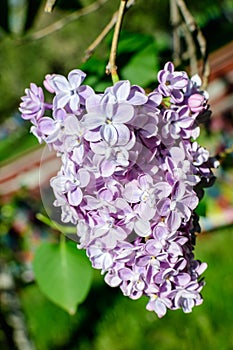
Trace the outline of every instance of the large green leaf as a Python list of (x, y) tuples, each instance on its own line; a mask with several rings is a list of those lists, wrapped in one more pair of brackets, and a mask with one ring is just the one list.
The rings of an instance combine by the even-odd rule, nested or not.
[(76, 311), (77, 305), (83, 301), (87, 295), (90, 287), (92, 276), (92, 268), (85, 254), (85, 252), (77, 249), (74, 243), (61, 240), (61, 244), (56, 244), (47, 242), (43, 243), (37, 250), (35, 256), (33, 266), (36, 280), (42, 292), (53, 302), (73, 315)]

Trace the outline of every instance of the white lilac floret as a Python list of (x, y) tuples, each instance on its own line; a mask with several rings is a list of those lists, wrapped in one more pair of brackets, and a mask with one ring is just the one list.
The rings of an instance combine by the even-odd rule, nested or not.
[(54, 74), (45, 76), (44, 86), (53, 96), (51, 104), (45, 103), (42, 89), (33, 84), (28, 88), (20, 106), (22, 118), (30, 120), (33, 125), (31, 130), (41, 143), (43, 141), (56, 150), (61, 160), (61, 170), (50, 181), (55, 197), (54, 205), (61, 208), (61, 218), (63, 222), (70, 222), (77, 226), (78, 248), (85, 249), (94, 268), (100, 269), (105, 276), (106, 283), (113, 287), (119, 286), (123, 294), (133, 299), (146, 295), (149, 299), (146, 308), (157, 313), (159, 317), (165, 316), (167, 310), (182, 308), (184, 312), (191, 312), (193, 306), (201, 304), (203, 281), (200, 277), (207, 265), (195, 259), (193, 253), (194, 231), (198, 224), (195, 210), (203, 194), (203, 186), (213, 183), (212, 164), (208, 151), (201, 147), (196, 140), (199, 133), (198, 117), (208, 110), (207, 94), (200, 89), (200, 81), (196, 77), (189, 79), (185, 72), (175, 71), (173, 64), (169, 61), (158, 74), (158, 87), (148, 94), (139, 86), (132, 86), (128, 80), (118, 82), (101, 93), (95, 93), (91, 87), (82, 85), (86, 73), (76, 69), (70, 72), (67, 78)]

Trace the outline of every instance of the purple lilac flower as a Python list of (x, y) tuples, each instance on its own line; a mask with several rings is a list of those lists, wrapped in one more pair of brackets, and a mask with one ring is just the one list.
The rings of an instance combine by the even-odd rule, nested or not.
[(101, 269), (104, 274), (107, 271), (112, 267), (113, 263), (113, 257), (111, 253), (111, 249), (105, 247), (104, 243), (103, 243), (99, 242), (95, 242), (95, 244), (90, 246), (87, 250), (87, 255), (90, 259), (92, 261), (92, 265), (94, 268)]
[(122, 281), (123, 281), (120, 287), (124, 295), (128, 296), (132, 299), (137, 299), (141, 297), (143, 293), (143, 291), (146, 285), (143, 276), (141, 272), (141, 268), (134, 265), (133, 269), (131, 269), (127, 267), (120, 269), (118, 274)]
[(201, 286), (197, 283), (193, 283), (192, 281), (189, 285), (184, 288), (180, 287), (177, 290), (175, 294), (174, 303), (174, 308), (182, 308), (185, 313), (190, 313), (195, 305), (199, 305), (202, 301), (202, 299), (200, 293), (200, 288)]
[(150, 311), (154, 311), (158, 316), (159, 318), (163, 317), (166, 313), (167, 312), (167, 308), (172, 308), (172, 303), (169, 297), (164, 293), (159, 292), (159, 288), (154, 287), (156, 286), (151, 286), (147, 291), (149, 298), (150, 298), (148, 303), (146, 307), (146, 309)]
[(201, 113), (205, 108), (206, 110), (206, 102), (205, 98), (202, 94), (198, 93), (191, 95), (188, 99), (188, 105), (191, 111), (195, 113)]
[(81, 203), (83, 196), (82, 188), (86, 187), (90, 181), (90, 177), (89, 173), (84, 169), (77, 169), (77, 166), (70, 160), (68, 160), (60, 173), (55, 177), (51, 179), (51, 185), (56, 193), (67, 194), (68, 203), (73, 206), (77, 206)]
[(164, 198), (160, 200), (157, 204), (157, 210), (160, 216), (165, 218), (166, 222), (170, 228), (178, 229), (183, 221), (187, 222), (190, 219), (192, 210), (194, 210), (198, 203), (198, 199), (196, 195), (193, 191), (191, 192), (186, 191), (185, 184), (178, 181), (174, 186), (171, 198)]
[(162, 262), (167, 259), (167, 253), (162, 251), (162, 247), (163, 248), (159, 241), (152, 238), (146, 242), (144, 248), (137, 256), (135, 260), (135, 264), (140, 267), (144, 267), (145, 271), (144, 272), (146, 282), (149, 284), (153, 281), (154, 277), (159, 273), (161, 266)]
[(156, 200), (165, 197), (165, 198), (169, 196), (171, 192), (171, 187), (165, 182), (161, 182), (153, 185), (153, 178), (149, 175), (140, 175), (137, 180), (133, 180), (125, 186), (124, 196), (128, 202), (132, 203), (136, 203), (134, 209), (142, 219), (146, 221), (151, 219), (154, 217), (156, 210)]
[(110, 94), (106, 94), (100, 97), (99, 95), (94, 95), (88, 98), (86, 102), (86, 108), (87, 112), (83, 118), (83, 122), (86, 129), (91, 131), (88, 133), (86, 133), (85, 138), (88, 141), (97, 141), (104, 140), (108, 144), (112, 146), (115, 145), (125, 145), (129, 142), (130, 138), (130, 131), (126, 123), (131, 120), (134, 114), (134, 109), (132, 105), (125, 103), (113, 103), (112, 99)]
[(102, 141), (90, 144), (91, 148), (94, 154), (94, 162), (98, 164), (100, 172), (103, 177), (107, 177), (111, 176), (114, 172), (119, 171), (126, 169), (129, 165), (130, 160), (130, 156), (129, 152), (135, 144), (135, 138), (133, 134), (129, 142), (122, 146), (114, 145), (109, 145), (106, 141)]
[(194, 160), (192, 157), (190, 160), (187, 154), (187, 149), (185, 149), (186, 144), (184, 142), (180, 142), (178, 146), (172, 147), (169, 149), (170, 156), (167, 157), (165, 161), (166, 162), (167, 170), (166, 179), (172, 186), (175, 182), (180, 181), (187, 184), (187, 185), (194, 186), (200, 181), (200, 177), (195, 174)]
[[(59, 207), (61, 211), (61, 219), (64, 223), (70, 222), (77, 227), (78, 249), (85, 249), (93, 267), (102, 271), (106, 283), (113, 287), (119, 287), (125, 295), (133, 299), (137, 299), (144, 295), (148, 297), (147, 310), (154, 311), (159, 317), (163, 317), (169, 309), (174, 310), (180, 308), (185, 312), (191, 312), (193, 307), (202, 303), (201, 291), (204, 284), (199, 278), (208, 265), (194, 259), (193, 248), (194, 229), (198, 222), (194, 211), (203, 195), (203, 187), (212, 184), (214, 177), (211, 168), (213, 164), (207, 150), (200, 146), (196, 140), (199, 134), (198, 117), (208, 109), (208, 95), (199, 88), (201, 84), (197, 76), (189, 79), (185, 72), (175, 71), (173, 64), (169, 61), (158, 74), (158, 87), (147, 95), (141, 87), (133, 85), (127, 80), (118, 82), (101, 93), (95, 93), (91, 87), (82, 85), (86, 74), (78, 69), (71, 71), (67, 78), (56, 74), (46, 75), (44, 82), (45, 89), (52, 94), (52, 104), (45, 102), (42, 89), (33, 84), (27, 89), (20, 105), (21, 117), (32, 122), (31, 132), (38, 138), (39, 142), (43, 141), (56, 151), (62, 162), (61, 170), (50, 181), (55, 197), (54, 206)], [(45, 115), (46, 110), (51, 110), (51, 116)]]
[(112, 214), (111, 216), (111, 212), (105, 211), (106, 212), (102, 211), (99, 213), (99, 217), (96, 225), (94, 229), (93, 227), (92, 234), (93, 238), (97, 240), (93, 243), (95, 247), (96, 241), (100, 242), (106, 246), (106, 248), (112, 249), (116, 247), (118, 241), (124, 241), (127, 236), (126, 228), (116, 224), (116, 219)]
[(77, 117), (73, 114), (68, 114), (65, 119), (63, 123), (63, 143), (65, 152), (69, 153), (73, 153), (71, 155), (71, 159), (77, 164), (82, 164), (85, 156), (86, 147), (84, 139), (84, 131), (83, 126)]
[(64, 76), (56, 74), (48, 77), (48, 75), (45, 81), (47, 89), (54, 91), (56, 95), (54, 99), (54, 108), (57, 109), (66, 107), (68, 105), (72, 113), (78, 112), (80, 108), (80, 104), (83, 103), (84, 99), (87, 95), (89, 96), (92, 92), (91, 88), (87, 86), (81, 86), (83, 80), (85, 79), (86, 75), (85, 73), (78, 69), (76, 69), (69, 72), (67, 80)]
[(107, 88), (105, 92), (109, 93), (113, 96), (112, 102), (124, 103), (128, 101), (129, 104), (136, 106), (143, 105), (147, 102), (148, 98), (146, 95), (144, 90), (140, 87), (135, 85), (131, 86), (129, 81), (127, 80), (125, 81), (120, 81), (114, 84), (114, 86)]
[(187, 106), (182, 106), (176, 110), (168, 109), (164, 112), (163, 121), (164, 119), (164, 125), (162, 129), (162, 136), (165, 138), (172, 137), (172, 139), (180, 139), (181, 136), (185, 137), (187, 135), (180, 135), (184, 132), (182, 131), (189, 128), (193, 125), (194, 121), (194, 120), (193, 116), (190, 116), (189, 109)]
[(23, 119), (29, 120), (34, 124), (36, 124), (38, 119), (42, 117), (44, 115), (45, 109), (44, 98), (44, 94), (42, 88), (33, 83), (30, 84), (30, 90), (29, 88), (25, 89), (26, 96), (21, 97), (22, 101), (20, 104), (19, 110)]
[(63, 133), (64, 121), (66, 117), (66, 113), (64, 109), (56, 109), (53, 114), (53, 118), (47, 117), (46, 116), (39, 119), (38, 124), (37, 122), (37, 127), (32, 130), (34, 134), (43, 135), (43, 137), (44, 141), (48, 144), (56, 144), (56, 142), (61, 140)]
[(47, 74), (45, 77), (45, 78), (43, 82), (44, 86), (48, 92), (53, 93), (55, 93), (55, 91), (52, 85), (54, 85), (49, 83), (53, 80), (52, 79), (57, 75), (55, 74)]
[(164, 69), (159, 71), (158, 75), (158, 79), (159, 83), (158, 90), (163, 96), (167, 97), (171, 97), (172, 101), (172, 102), (177, 103), (183, 102), (184, 94), (182, 90), (188, 85), (188, 77), (186, 72), (179, 72), (174, 70), (174, 65), (170, 62), (169, 62), (165, 64)]

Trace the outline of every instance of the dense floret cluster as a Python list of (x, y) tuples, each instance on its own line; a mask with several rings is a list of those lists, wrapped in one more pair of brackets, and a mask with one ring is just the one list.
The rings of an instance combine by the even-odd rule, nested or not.
[(196, 141), (200, 130), (197, 122), (208, 110), (206, 93), (200, 90), (200, 83), (197, 77), (190, 79), (185, 72), (175, 71), (172, 63), (168, 62), (158, 74), (158, 87), (148, 95), (140, 86), (131, 85), (129, 81), (120, 81), (109, 87), (102, 93), (95, 93), (91, 87), (82, 84), (86, 74), (77, 69), (70, 72), (67, 78), (60, 75), (47, 75), (44, 82), (45, 89), (54, 95), (52, 103), (45, 103), (43, 90), (34, 84), (27, 89), (20, 106), (22, 118), (30, 120), (33, 125), (30, 130), (40, 141), (46, 143), (57, 152), (62, 164), (60, 171), (50, 180), (55, 196), (54, 206), (61, 208), (61, 217), (63, 222), (70, 222), (77, 226), (77, 233), (79, 240), (78, 248), (85, 249), (94, 268), (100, 269), (105, 276), (106, 283), (113, 287), (119, 286), (124, 295), (136, 300), (143, 295), (149, 296), (147, 309), (155, 311), (159, 317), (165, 316), (167, 308), (174, 309), (182, 308), (184, 312), (190, 312), (193, 306), (202, 303), (201, 290), (204, 284), (199, 275), (206, 269), (206, 264), (194, 259), (193, 248), (198, 222), (197, 216), (194, 212), (203, 193), (203, 187), (211, 183), (213, 178), (211, 159), (207, 150), (201, 147)]

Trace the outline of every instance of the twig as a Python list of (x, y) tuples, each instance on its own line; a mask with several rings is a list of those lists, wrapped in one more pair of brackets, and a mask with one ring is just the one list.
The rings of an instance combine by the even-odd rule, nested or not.
[(182, 0), (176, 0), (177, 6), (178, 6), (183, 17), (186, 25), (189, 30), (192, 34), (195, 34), (199, 47), (202, 58), (203, 63), (202, 70), (202, 87), (205, 89), (208, 83), (209, 73), (210, 73), (209, 64), (207, 56), (207, 50), (205, 37), (203, 36), (202, 32), (189, 11), (184, 1)]
[[(85, 51), (85, 56), (83, 60), (84, 62), (88, 60), (91, 56), (98, 46), (103, 40), (106, 36), (111, 30), (117, 22), (118, 14), (119, 11), (117, 10), (113, 15), (110, 21), (103, 30), (93, 42)], [(125, 11), (129, 9), (135, 2), (135, 0), (128, 0), (127, 2)]]
[(198, 30), (197, 39), (199, 43), (200, 50), (202, 54), (203, 59), (202, 78), (202, 86), (204, 90), (207, 87), (210, 73), (210, 67), (208, 59), (206, 44), (206, 42), (205, 38), (202, 33), (201, 30)]
[(51, 13), (53, 9), (56, 2), (56, 0), (47, 0), (45, 6), (44, 11), (50, 13)]
[(177, 5), (175, 0), (170, 0), (170, 19), (173, 30), (173, 59), (175, 66), (178, 66), (180, 64), (181, 60), (181, 52), (180, 37), (179, 32), (181, 20)]
[(190, 74), (192, 75), (196, 74), (198, 70), (198, 66), (197, 57), (196, 48), (192, 35), (184, 22), (182, 26), (184, 33), (184, 35), (186, 43), (187, 49), (188, 58), (190, 62)]
[[(193, 76), (198, 70), (196, 51), (196, 46), (194, 42), (192, 34), (186, 24), (181, 17), (177, 3), (173, 0), (170, 0), (170, 10), (171, 22), (173, 29), (173, 58), (175, 66), (179, 65), (181, 63), (181, 59), (189, 59), (190, 63), (190, 72)], [(187, 50), (185, 53), (181, 53), (181, 34), (183, 33), (186, 44)]]
[(184, 18), (186, 24), (190, 30), (192, 32), (193, 32), (197, 29), (197, 25), (193, 17), (189, 11), (184, 1), (185, 0), (176, 0), (177, 5), (179, 8)]
[(98, 0), (93, 3), (88, 6), (87, 6), (68, 15), (48, 26), (44, 28), (43, 29), (33, 33), (25, 38), (25, 39), (30, 40), (38, 40), (61, 29), (65, 26), (71, 22), (76, 20), (81, 17), (89, 14), (97, 10), (107, 2), (109, 0)]
[(112, 42), (110, 54), (109, 61), (106, 67), (106, 74), (111, 74), (113, 82), (115, 82), (119, 80), (118, 73), (117, 75), (116, 56), (118, 43), (119, 39), (120, 31), (123, 19), (126, 6), (127, 2), (127, 0), (121, 0), (119, 9), (118, 14), (117, 21), (116, 23), (113, 37)]
[(110, 21), (103, 30), (93, 42), (85, 51), (85, 56), (83, 60), (84, 62), (88, 60), (96, 49), (100, 43), (101, 43), (108, 33), (109, 33), (116, 23), (118, 14), (118, 11), (116, 11), (112, 17), (112, 18)]

